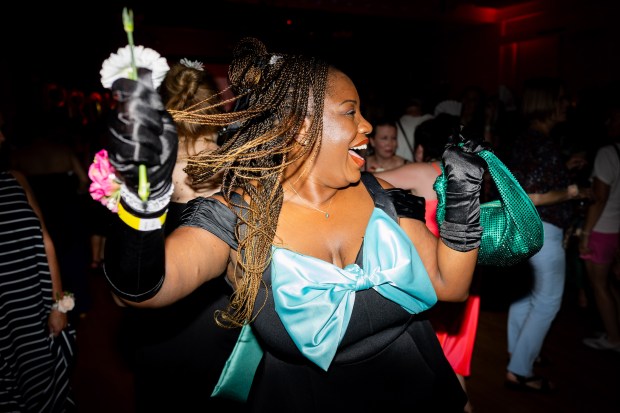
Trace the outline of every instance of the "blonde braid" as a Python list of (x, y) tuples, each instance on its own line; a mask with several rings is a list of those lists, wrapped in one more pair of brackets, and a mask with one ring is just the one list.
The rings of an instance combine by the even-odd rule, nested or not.
[[(230, 127), (235, 131), (219, 149), (207, 154), (199, 154), (190, 158), (185, 171), (196, 184), (202, 182), (223, 170), (222, 194), (238, 217), (235, 234), (238, 241), (237, 264), (243, 275), (226, 310), (217, 314), (217, 323), (224, 326), (238, 326), (253, 318), (264, 304), (255, 312), (255, 299), (263, 281), (262, 277), (271, 260), (271, 250), (283, 201), (282, 177), (286, 167), (304, 156), (316, 157), (320, 144), (325, 93), (327, 82), (328, 65), (316, 59), (297, 55), (269, 54), (261, 42), (253, 38), (242, 39), (235, 49), (229, 71), (229, 78), (236, 95), (233, 100), (246, 105), (232, 112), (216, 114), (200, 113), (196, 110), (172, 112), (174, 119)], [(307, 115), (311, 121), (309, 131), (305, 136), (309, 142), (291, 157), (292, 151), (300, 147), (296, 140)], [(240, 191), (249, 201), (248, 205), (235, 204), (231, 196), (234, 191)]]

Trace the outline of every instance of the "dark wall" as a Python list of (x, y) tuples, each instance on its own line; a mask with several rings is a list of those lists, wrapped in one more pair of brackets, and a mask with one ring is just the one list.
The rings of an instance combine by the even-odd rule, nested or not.
[[(493, 94), (500, 83), (518, 91), (526, 78), (543, 74), (563, 77), (574, 92), (617, 82), (620, 71), (620, 35), (614, 19), (620, 9), (620, 2), (609, 2), (601, 13), (600, 0), (568, 0), (559, 3), (558, 9), (543, 8), (534, 13), (512, 9), (499, 14), (498, 23), (478, 24), (431, 19), (420, 21), (407, 16), (400, 17), (366, 14), (329, 13), (319, 10), (271, 8), (262, 4), (238, 4), (221, 1), (210, 2), (206, 12), (183, 7), (158, 7), (147, 3), (134, 5), (136, 43), (153, 48), (171, 60), (187, 57), (225, 68), (235, 43), (241, 36), (252, 35), (261, 38), (272, 50), (305, 52), (323, 55), (352, 76), (364, 101), (398, 109), (402, 100), (412, 94), (424, 94), (437, 100), (456, 96), (466, 86), (476, 84)], [(44, 5), (14, 13), (16, 26), (1, 24), (3, 46), (0, 62), (0, 107), (29, 108), (43, 92), (46, 83), (57, 82), (70, 89), (76, 88), (87, 92), (100, 89), (99, 72), (103, 60), (127, 41), (121, 25), (121, 12), (125, 3), (108, 2), (89, 6)]]

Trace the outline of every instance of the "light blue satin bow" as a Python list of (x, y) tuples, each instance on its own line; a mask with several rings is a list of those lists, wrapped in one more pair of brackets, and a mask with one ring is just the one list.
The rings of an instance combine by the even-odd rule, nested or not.
[(306, 357), (324, 370), (328, 368), (346, 331), (351, 315), (355, 299), (355, 292), (372, 288), (388, 299), (397, 303), (412, 315), (421, 312), (436, 304), (437, 298), (427, 273), (415, 248), (408, 237), (395, 221), (380, 209), (375, 208), (366, 229), (363, 248), (363, 269), (356, 264), (350, 264), (342, 269), (330, 263), (286, 249), (274, 247), (272, 263), (272, 287), (276, 311), (296, 346)]

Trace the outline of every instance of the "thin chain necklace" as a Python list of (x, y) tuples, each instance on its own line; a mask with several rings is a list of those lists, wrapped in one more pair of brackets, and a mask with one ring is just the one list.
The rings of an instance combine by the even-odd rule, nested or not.
[(296, 195), (298, 197), (313, 209), (324, 214), (324, 215), (327, 220), (330, 216), (330, 215), (328, 211), (331, 206), (332, 202), (335, 197), (335, 193), (332, 197), (327, 208), (327, 211), (322, 210), (316, 207), (300, 195), (290, 183), (289, 186), (293, 191)]

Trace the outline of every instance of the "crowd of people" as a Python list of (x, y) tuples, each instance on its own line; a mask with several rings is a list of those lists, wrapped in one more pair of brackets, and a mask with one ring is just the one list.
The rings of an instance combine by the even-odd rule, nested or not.
[[(1, 181), (30, 203), (36, 222), (32, 248), (43, 248), (38, 255), (36, 318), (45, 323), (32, 332), (52, 342), (50, 394), (35, 399), (23, 385), (22, 368), (10, 363), (3, 374), (15, 382), (15, 391), (0, 394), (0, 407), (54, 405), (53, 411), (75, 410), (69, 382), (76, 323), (89, 312), (88, 271), (102, 271), (129, 327), (123, 339), (131, 350), (137, 411), (188, 410), (197, 405), (234, 411), (327, 411), (417, 406), (440, 411), (473, 412), (465, 383), (471, 372), (480, 304), (476, 283), (480, 203), (494, 199), (494, 188), (476, 152), (488, 147), (504, 160), (537, 207), (545, 232), (544, 248), (526, 262), (532, 285), (511, 303), (508, 313), (506, 388), (547, 394), (556, 388), (552, 380), (537, 373), (545, 337), (564, 300), (569, 267), (582, 264), (588, 279), (585, 289), (598, 316), (583, 344), (595, 350), (620, 351), (620, 126), (618, 102), (601, 101), (599, 117), (588, 120), (592, 134), (606, 128), (586, 146), (568, 126), (580, 114), (565, 85), (553, 78), (530, 79), (521, 90), (518, 109), (476, 87), (467, 88), (459, 97), (439, 102), (431, 113), (422, 97), (408, 97), (402, 113), (384, 113), (368, 120), (354, 82), (342, 71), (315, 57), (270, 51), (259, 39), (245, 38), (236, 46), (229, 72), (234, 107), (227, 110), (213, 77), (200, 62), (183, 59), (172, 64), (160, 88), (155, 88), (147, 70), (137, 80), (119, 79), (111, 86), (116, 103), (100, 125), (113, 167), (122, 182), (117, 215), (93, 201), (85, 204), (87, 166), (68, 145), (57, 145), (58, 136), (39, 136), (32, 144), (13, 151)], [(263, 352), (245, 402), (210, 396), (239, 346), (239, 331), (248, 324)], [(445, 221), (439, 226), (435, 216), (437, 198), (432, 184), (443, 171), (448, 180)], [(581, 214), (578, 250), (566, 249), (565, 235), (576, 214)], [(81, 226), (69, 225), (77, 217), (51, 200), (59, 190), (79, 210)], [(76, 293), (76, 312), (57, 311), (63, 287)], [(145, 164), (151, 192), (146, 203), (138, 195), (139, 166)], [(359, 382), (373, 382), (373, 392), (359, 392)], [(19, 347), (21, 338), (15, 334), (3, 348)], [(0, 271), (3, 288), (10, 284), (7, 271)], [(51, 162), (33, 162), (36, 152)], [(14, 213), (2, 196), (0, 203)], [(380, 383), (372, 378), (390, 377)]]

